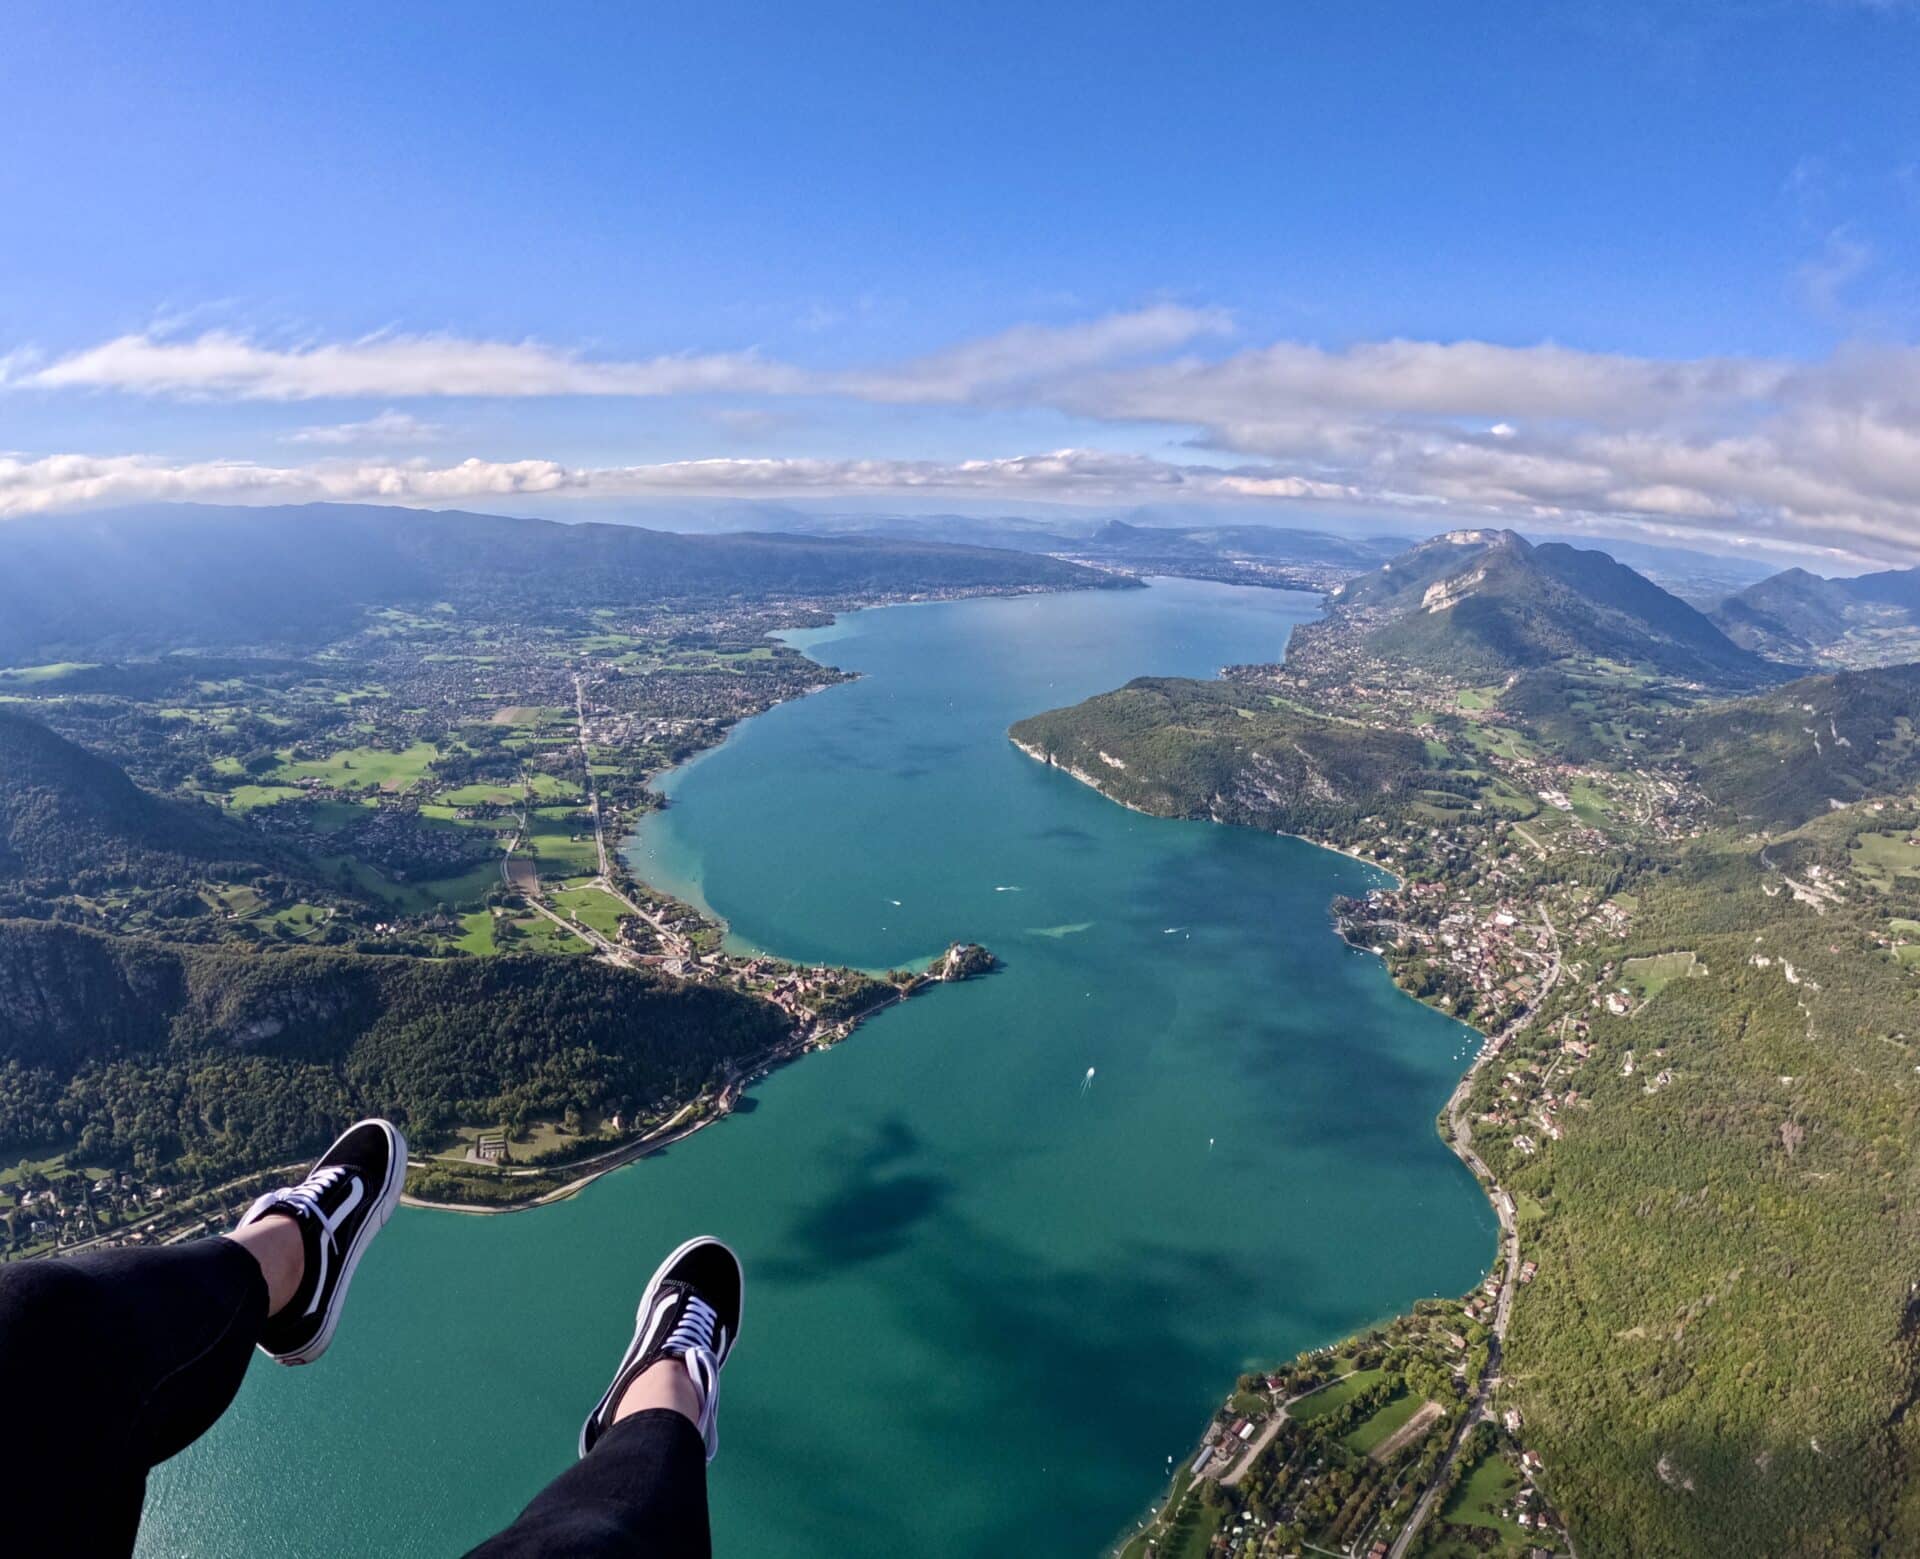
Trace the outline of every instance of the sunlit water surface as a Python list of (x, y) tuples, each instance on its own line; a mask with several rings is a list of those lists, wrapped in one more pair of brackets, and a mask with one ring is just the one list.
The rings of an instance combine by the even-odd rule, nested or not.
[(1279, 592), (1167, 580), (1152, 588), (862, 611), (792, 641), (863, 678), (770, 711), (672, 778), (673, 808), (649, 820), (628, 853), (639, 873), (726, 916), (738, 941), (793, 958), (889, 967), (974, 938), (1003, 956), (1004, 972), (896, 1007), (838, 1048), (775, 1073), (727, 1121), (548, 1210), (485, 1219), (403, 1209), (361, 1269), (342, 1336), (319, 1367), (288, 1372), (260, 1363), (217, 1430), (155, 1475), (141, 1553), (246, 1559), (455, 1554), (501, 1525), (572, 1456), (576, 1429), (628, 1336), (635, 1293), (663, 1250), (693, 1231), (722, 1233), (749, 1264), (747, 1327), (727, 1375), (712, 1493), (721, 1553), (838, 1558), (1092, 1553), (1135, 1517), (1239, 1369), (1326, 1341), (1428, 1295), (1470, 1288), (1492, 1259), (1494, 1216), (1431, 1124), (1478, 1037), (1394, 991), (1376, 959), (1347, 949), (1329, 929), (1328, 899), (1380, 880), (1367, 866), (1291, 839), (1133, 815), (1008, 745), (1009, 722), (1148, 674), (1211, 675), (1223, 664), (1275, 658), (1312, 599)]

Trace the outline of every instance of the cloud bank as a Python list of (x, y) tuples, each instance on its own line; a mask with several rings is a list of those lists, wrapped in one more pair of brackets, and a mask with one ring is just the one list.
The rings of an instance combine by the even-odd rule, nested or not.
[[(1067, 325), (1026, 325), (901, 362), (825, 372), (747, 352), (604, 360), (547, 345), (413, 335), (277, 347), (231, 333), (129, 335), (46, 361), (19, 349), (0, 358), (0, 382), (19, 392), (115, 394), (188, 400), (429, 402), (446, 397), (715, 397), (742, 428), (785, 398), (806, 396), (899, 406), (1046, 409), (1083, 425), (1082, 448), (972, 460), (706, 459), (584, 469), (538, 458), (429, 463), (325, 461), (295, 466), (118, 456), (18, 456), (0, 463), (0, 515), (130, 497), (301, 494), (426, 502), (527, 493), (821, 493), (887, 490), (1117, 500), (1185, 495), (1283, 500), (1430, 516), (1435, 524), (1490, 520), (1554, 529), (1608, 528), (1873, 561), (1920, 560), (1920, 349), (1849, 346), (1820, 361), (1725, 357), (1676, 360), (1582, 351), (1567, 346), (1388, 340), (1332, 348), (1293, 340), (1233, 348), (1223, 312), (1164, 304)], [(314, 426), (291, 436), (306, 445), (379, 448), (420, 441), (432, 425), (392, 408), (366, 421)], [(1164, 442), (1189, 452), (1175, 460), (1102, 451), (1102, 429)]]

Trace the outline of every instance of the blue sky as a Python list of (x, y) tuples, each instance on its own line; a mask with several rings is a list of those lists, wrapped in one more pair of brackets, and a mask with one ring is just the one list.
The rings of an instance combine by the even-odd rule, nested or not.
[(515, 496), (665, 499), (690, 494), (1104, 503), (1187, 496), (1287, 511), (1508, 519), (1872, 558), (1920, 555), (1920, 7), (1822, 0), (1772, 4), (902, 5), (10, 7), (0, 78), (0, 514), (152, 496), (375, 496), (512, 509)]

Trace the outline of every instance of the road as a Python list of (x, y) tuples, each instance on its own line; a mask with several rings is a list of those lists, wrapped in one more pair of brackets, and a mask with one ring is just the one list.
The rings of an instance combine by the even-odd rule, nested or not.
[(1473, 1148), (1468, 1108), (1474, 1079), (1481, 1068), (1502, 1053), (1513, 1037), (1529, 1027), (1562, 976), (1563, 960), (1559, 936), (1544, 908), (1540, 917), (1550, 939), (1550, 965), (1538, 995), (1527, 1011), (1490, 1039), (1460, 1081), (1448, 1103), (1449, 1145), (1487, 1190), (1501, 1225), (1504, 1266), (1489, 1343), (1488, 1358), (1470, 1405), (1455, 1430), (1453, 1439), (1409, 1518), (1389, 1549), (1389, 1559), (1403, 1559), (1410, 1545), (1431, 1514), (1473, 1426), (1490, 1415), (1490, 1395), (1498, 1376), (1518, 1285), (1521, 1260), (1514, 1203)]
[(609, 875), (608, 859), (604, 838), (600, 800), (592, 770), (592, 760), (589, 746), (584, 705), (584, 679), (576, 673), (573, 679), (576, 696), (577, 736), (594, 825), (598, 863), (598, 877), (604, 881)]
[(1287, 1399), (1280, 1404), (1259, 1435), (1247, 1445), (1245, 1452), (1230, 1472), (1218, 1479), (1225, 1486), (1237, 1486), (1251, 1467), (1253, 1462), (1277, 1434), (1280, 1427), (1288, 1418), (1287, 1409), (1297, 1402), (1322, 1391), (1348, 1377), (1349, 1372), (1314, 1386)]
[(594, 825), (599, 872), (592, 885), (607, 893), (652, 927), (665, 947), (676, 957), (689, 958), (694, 955), (690, 943), (678, 933), (673, 931), (655, 914), (641, 905), (615, 886), (610, 872), (601, 805), (596, 783), (593, 777), (584, 703), (584, 679), (577, 673), (574, 678), (579, 745)]

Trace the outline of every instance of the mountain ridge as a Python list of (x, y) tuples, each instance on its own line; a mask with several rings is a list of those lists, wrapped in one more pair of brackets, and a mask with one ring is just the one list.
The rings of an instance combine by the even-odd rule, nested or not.
[(1097, 587), (1131, 583), (1047, 555), (939, 541), (751, 532), (694, 535), (597, 522), (576, 524), (447, 510), (430, 511), (373, 505), (310, 504), (272, 508), (173, 504), (9, 521), (0, 530), (0, 665), (59, 659), (98, 659), (150, 650), (272, 644), (312, 646), (354, 631), (367, 607), (451, 603), (470, 609), (502, 612), (670, 600), (743, 600), (935, 591)]
[(1578, 657), (1643, 664), (1665, 674), (1732, 686), (1760, 685), (1792, 674), (1732, 642), (1706, 615), (1607, 554), (1558, 542), (1532, 543), (1511, 530), (1469, 529), (1443, 533), (1345, 584), (1330, 597), (1330, 610), (1361, 622), (1365, 647), (1384, 658), (1493, 676)]

